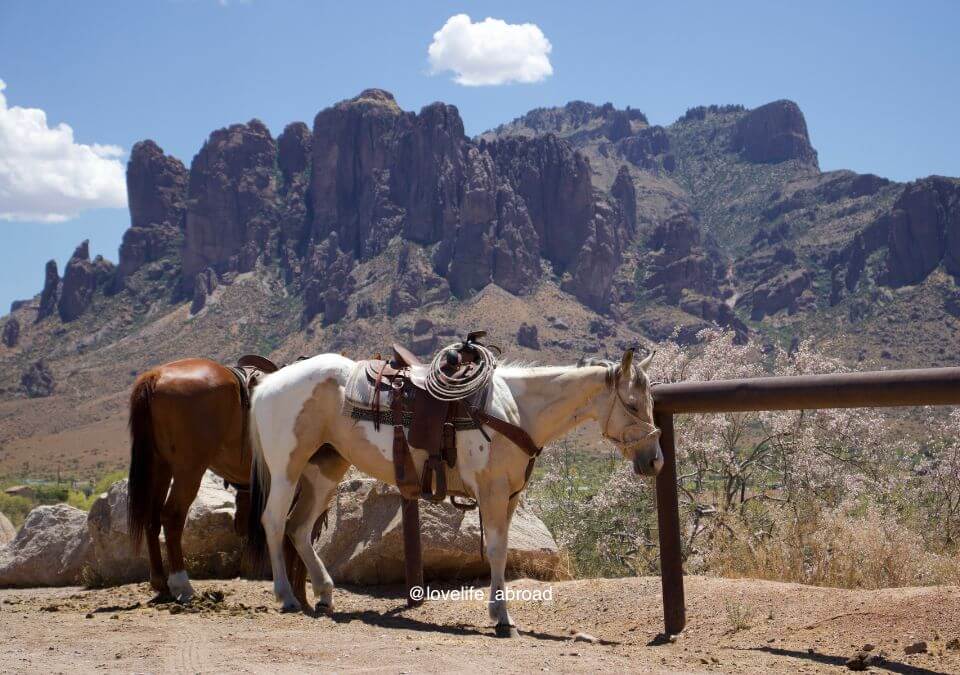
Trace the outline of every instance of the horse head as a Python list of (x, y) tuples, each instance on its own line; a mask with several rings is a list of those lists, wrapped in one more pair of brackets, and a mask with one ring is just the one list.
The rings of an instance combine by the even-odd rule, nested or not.
[(651, 353), (638, 363), (634, 362), (634, 348), (625, 351), (620, 363), (609, 361), (600, 362), (608, 368), (606, 393), (596, 400), (596, 418), (600, 424), (603, 436), (615, 444), (626, 459), (631, 460), (636, 474), (652, 476), (657, 475), (663, 466), (664, 461), (659, 442), (660, 430), (655, 426), (653, 416), (653, 401), (650, 382), (646, 372), (655, 354)]

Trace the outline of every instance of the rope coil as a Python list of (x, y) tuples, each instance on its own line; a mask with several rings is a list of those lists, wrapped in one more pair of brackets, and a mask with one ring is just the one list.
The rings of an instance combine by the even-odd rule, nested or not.
[[(476, 342), (457, 342), (439, 350), (432, 360), (425, 379), (425, 388), (436, 399), (449, 402), (463, 400), (484, 389), (492, 379), (498, 361), (492, 350), (485, 346)], [(451, 351), (469, 350), (475, 356), (470, 368), (458, 368), (452, 375), (443, 371), (446, 364), (446, 355)]]

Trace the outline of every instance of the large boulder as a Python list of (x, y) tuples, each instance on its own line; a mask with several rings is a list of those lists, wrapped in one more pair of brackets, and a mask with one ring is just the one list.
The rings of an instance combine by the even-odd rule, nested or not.
[(16, 535), (16, 530), (7, 516), (0, 511), (0, 547), (12, 541)]
[[(207, 472), (203, 479), (197, 496), (189, 510), (182, 540), (188, 573), (192, 576), (220, 578), (234, 577), (240, 573), (241, 543), (234, 530), (235, 497), (213, 473)], [(88, 527), (91, 546), (91, 567), (101, 583), (117, 584), (143, 580), (150, 576), (145, 546), (136, 555), (132, 550), (127, 533), (128, 528), (127, 513), (128, 480), (124, 479), (113, 484), (110, 489), (94, 502), (89, 515)]]
[[(340, 484), (337, 495), (328, 513), (328, 523), (314, 546), (335, 581), (342, 583), (371, 584), (397, 583), (404, 579), (404, 566), (400, 496), (396, 489), (372, 479), (355, 479)], [(469, 579), (489, 575), (489, 562), (480, 556), (480, 527), (477, 510), (464, 512), (446, 503), (436, 504), (421, 502), (420, 515), (425, 580)], [(508, 573), (550, 579), (560, 576), (560, 556), (556, 543), (544, 524), (521, 503), (514, 516), (509, 534)]]
[(82, 580), (82, 575), (89, 566), (91, 559), (91, 546), (87, 526), (87, 515), (84, 511), (65, 504), (39, 506), (30, 512), (19, 532), (9, 545), (0, 548), (0, 587), (60, 586), (76, 584)]

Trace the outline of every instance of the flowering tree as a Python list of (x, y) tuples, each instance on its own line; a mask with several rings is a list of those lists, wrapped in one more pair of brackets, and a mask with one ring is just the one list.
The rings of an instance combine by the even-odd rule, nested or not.
[[(676, 417), (678, 485), (681, 496), (685, 553), (689, 570), (853, 586), (897, 585), (956, 578), (960, 565), (953, 560), (960, 538), (960, 446), (954, 434), (960, 426), (960, 413), (933, 412), (919, 425), (915, 414), (861, 408), (806, 411), (775, 411)], [(624, 462), (593, 460), (562, 445), (549, 453), (534, 493), (549, 527), (569, 551), (580, 574), (648, 573), (657, 571), (656, 526), (651, 482), (636, 479)], [(652, 375), (655, 381), (682, 381), (842, 372), (846, 367), (805, 340), (789, 353), (781, 349), (764, 350), (755, 342), (737, 345), (731, 333), (711, 328), (699, 333), (700, 344), (689, 348), (670, 342), (659, 345)]]

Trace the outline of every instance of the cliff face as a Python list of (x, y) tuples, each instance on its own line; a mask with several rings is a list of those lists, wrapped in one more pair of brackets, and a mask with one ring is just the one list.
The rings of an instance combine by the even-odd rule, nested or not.
[(121, 280), (127, 278), (146, 264), (172, 254), (178, 254), (182, 239), (186, 207), (188, 172), (180, 161), (164, 154), (163, 150), (152, 141), (148, 140), (134, 145), (127, 168), (127, 186), (131, 225), (124, 234), (119, 253), (118, 275)]
[[(192, 300), (192, 313), (201, 312), (215, 289), (258, 267), (281, 279), (285, 293), (298, 300), (300, 327), (338, 325), (349, 319), (401, 315), (438, 303), (466, 299), (492, 283), (522, 299), (551, 284), (588, 308), (649, 336), (693, 340), (700, 329), (718, 323), (742, 336), (751, 330), (781, 335), (817, 329), (807, 318), (827, 313), (852, 325), (882, 314), (885, 292), (960, 274), (960, 180), (933, 176), (904, 186), (867, 173), (820, 172), (802, 112), (794, 102), (781, 100), (750, 110), (735, 105), (693, 108), (671, 125), (653, 127), (640, 111), (579, 102), (537, 110), (474, 139), (468, 138), (456, 107), (436, 102), (417, 112), (401, 110), (391, 93), (371, 88), (319, 112), (310, 125), (290, 123), (276, 139), (259, 120), (214, 131), (187, 169), (150, 140), (134, 145), (127, 172), (132, 227), (124, 234), (118, 269), (78, 248), (61, 276), (52, 260), (35, 313), (38, 321), (57, 313), (66, 323), (84, 315), (97, 295), (129, 291), (137, 303)], [(941, 309), (950, 314), (958, 294), (945, 287)]]
[[(258, 261), (277, 264), (305, 298), (307, 321), (322, 313), (325, 324), (344, 317), (355, 265), (380, 255), (395, 237), (426, 248), (433, 273), (444, 279), (452, 294), (463, 297), (493, 282), (518, 295), (531, 291), (542, 275), (541, 258), (553, 264), (555, 274), (568, 276), (565, 286), (585, 304), (603, 310), (609, 299), (610, 280), (633, 230), (618, 199), (598, 193), (592, 185), (590, 163), (564, 140), (551, 136), (479, 144), (466, 137), (457, 109), (440, 103), (427, 106), (419, 114), (401, 110), (390, 93), (370, 90), (322, 111), (315, 117), (312, 134), (302, 122), (289, 125), (276, 142), (258, 120), (214, 132), (191, 164), (186, 199), (173, 189), (175, 169), (152, 143), (140, 144), (132, 157), (128, 181), (136, 200), (134, 222), (176, 222), (177, 208), (186, 201), (182, 250), (182, 288), (189, 293), (197, 284), (208, 285), (210, 276), (251, 270)], [(422, 295), (404, 279), (403, 306)], [(147, 256), (128, 255), (126, 269)]]

